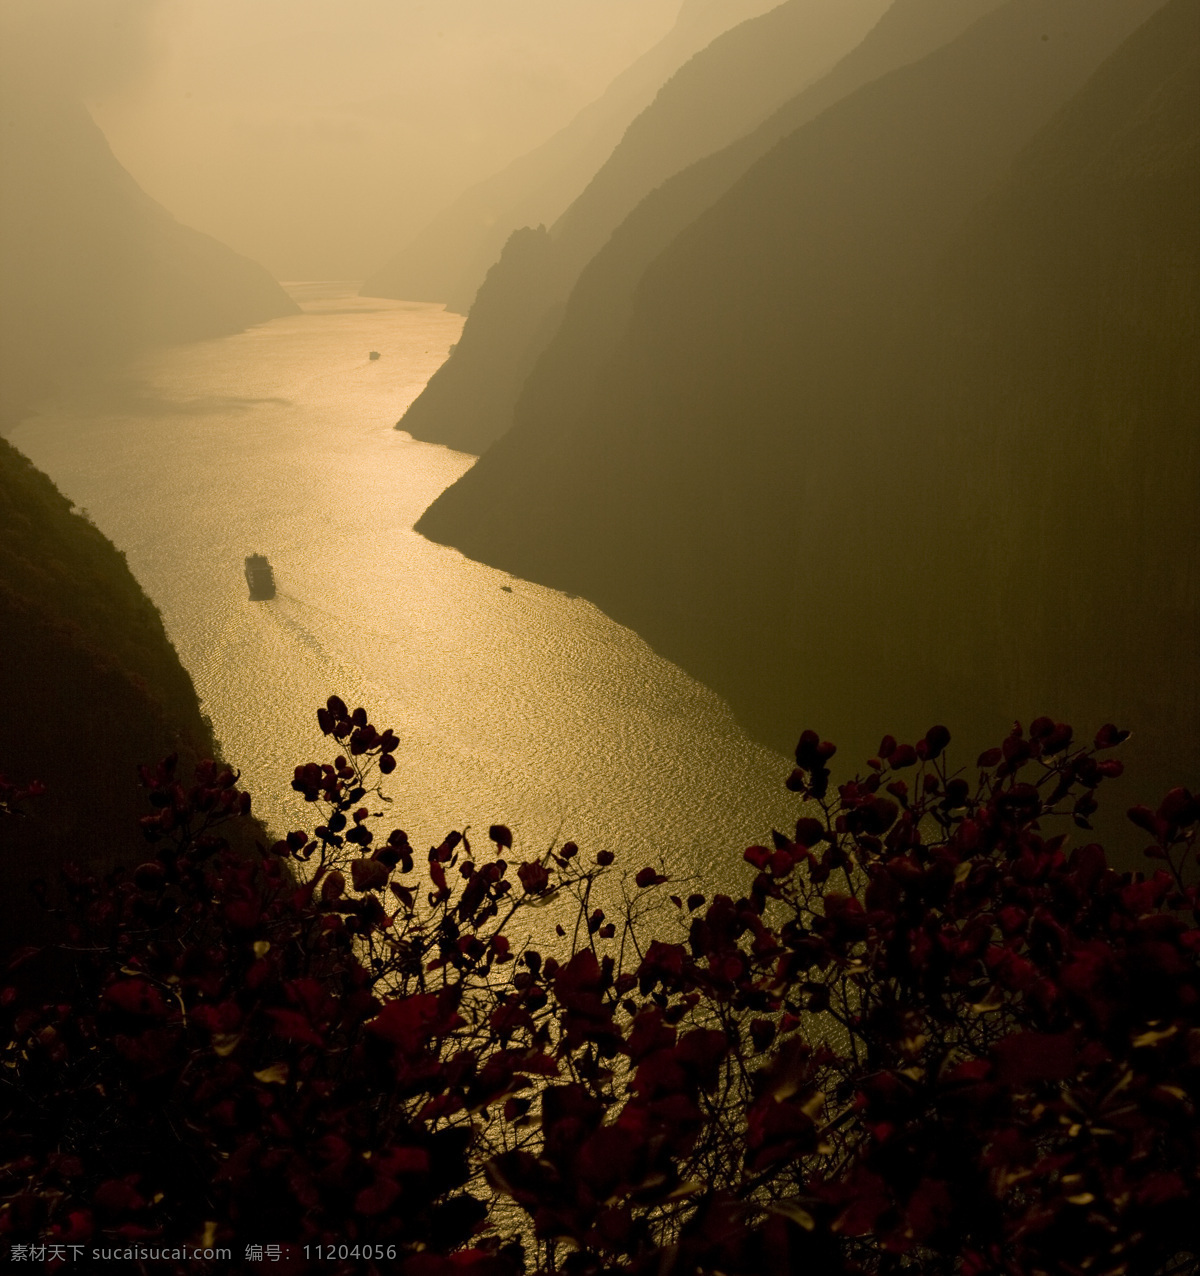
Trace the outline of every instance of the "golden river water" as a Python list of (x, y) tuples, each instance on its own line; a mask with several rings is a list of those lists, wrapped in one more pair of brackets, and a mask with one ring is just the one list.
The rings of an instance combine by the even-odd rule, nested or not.
[[(473, 463), (470, 456), (413, 440), (393, 427), (457, 340), (463, 320), (438, 306), (358, 298), (349, 285), (290, 285), (304, 312), (228, 337), (164, 349), (119, 370), (82, 396), (50, 402), (8, 436), (125, 552), (131, 569), (158, 607), (229, 759), (241, 768), (258, 812), (275, 831), (312, 825), (312, 811), (288, 788), (294, 765), (331, 756), (314, 711), (332, 691), (400, 735), (399, 766), (385, 784), (392, 819), (419, 845), (457, 827), (508, 823), (527, 854), (572, 837), (587, 851), (610, 848), (632, 869), (652, 859), (716, 885), (736, 870), (742, 848), (796, 819), (796, 801), (782, 788), (789, 764), (746, 738), (721, 700), (584, 600), (511, 577), (429, 542), (411, 529), (422, 510)], [(279, 588), (272, 602), (248, 602), (242, 560), (253, 551), (269, 555)]]

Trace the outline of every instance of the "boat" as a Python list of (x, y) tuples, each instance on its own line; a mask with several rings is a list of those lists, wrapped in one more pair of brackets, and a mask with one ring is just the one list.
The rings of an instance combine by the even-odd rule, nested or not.
[(249, 590), (250, 601), (261, 601), (273, 599), (276, 593), (276, 587), (272, 568), (266, 556), (259, 554), (253, 554), (245, 558), (245, 574)]

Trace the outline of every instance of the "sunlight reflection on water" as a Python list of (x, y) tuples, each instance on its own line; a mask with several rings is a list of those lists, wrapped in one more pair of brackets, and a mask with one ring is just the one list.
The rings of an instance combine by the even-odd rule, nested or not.
[[(127, 555), (131, 568), (159, 608), (229, 758), (242, 768), (258, 811), (275, 831), (312, 825), (311, 813), (288, 786), (295, 763), (329, 756), (315, 723), (315, 707), (334, 691), (400, 735), (399, 767), (385, 785), (394, 818), (420, 849), (455, 827), (510, 823), (520, 853), (573, 837), (587, 853), (608, 846), (632, 869), (660, 855), (674, 871), (698, 873), (712, 888), (740, 862), (740, 849), (797, 816), (783, 783), (789, 764), (744, 737), (722, 702), (585, 601), (509, 577), (414, 534), (411, 526), (436, 495), (470, 466), (472, 457), (412, 440), (392, 427), (458, 338), (463, 320), (437, 306), (356, 298), (346, 286), (292, 286), (305, 311), (227, 338), (165, 349), (120, 372), (86, 398), (54, 402), (10, 437)], [(272, 603), (248, 603), (242, 561), (252, 551), (269, 555), (280, 591)]]

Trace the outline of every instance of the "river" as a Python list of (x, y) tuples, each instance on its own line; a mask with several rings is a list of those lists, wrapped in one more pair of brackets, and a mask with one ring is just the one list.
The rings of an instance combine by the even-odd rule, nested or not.
[[(457, 340), (463, 320), (438, 306), (358, 298), (350, 285), (289, 284), (304, 312), (227, 337), (162, 349), (112, 372), (81, 396), (54, 399), (8, 435), (125, 554), (134, 574), (158, 607), (229, 759), (241, 768), (258, 812), (275, 831), (312, 825), (311, 813), (289, 786), (294, 765), (331, 755), (316, 725), (315, 709), (333, 691), (400, 735), (399, 766), (386, 783), (392, 821), (407, 829), (415, 844), (438, 842), (448, 829), (507, 822), (526, 853), (572, 837), (587, 851), (610, 848), (632, 869), (656, 861), (714, 884), (729, 879), (745, 846), (797, 818), (795, 800), (782, 789), (789, 763), (745, 737), (722, 701), (584, 600), (510, 577), (429, 542), (411, 529), (424, 508), (473, 463), (470, 456), (413, 440), (394, 426)], [(253, 551), (269, 555), (279, 588), (272, 602), (248, 602), (242, 560)]]

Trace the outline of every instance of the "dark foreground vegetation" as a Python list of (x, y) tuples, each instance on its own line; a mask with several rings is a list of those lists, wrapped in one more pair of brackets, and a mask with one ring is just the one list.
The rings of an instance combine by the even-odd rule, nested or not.
[[(479, 839), (455, 831), (425, 855), (373, 814), (398, 741), (334, 697), (318, 715), (337, 759), (296, 768), (294, 787), (313, 805), (315, 826), (247, 856), (226, 841), (251, 806), (231, 770), (203, 762), (186, 779), (172, 760), (144, 772), (146, 861), (104, 877), (70, 872), (56, 950), (74, 964), (71, 982), (48, 1000), (31, 992), (44, 951), (14, 954), (2, 1005), (0, 1231), (7, 1245), (228, 1244), (240, 1270), (247, 1245), (287, 1242), (290, 1270), (398, 1271), (410, 1276), (570, 1273), (1163, 1273), (1195, 1270), (1200, 1140), (1200, 915), (1195, 858), (1200, 802), (1184, 789), (1128, 813), (1145, 840), (1145, 872), (1117, 874), (1089, 837), (1099, 789), (1121, 770), (1113, 726), (1082, 745), (1066, 726), (1040, 718), (973, 762), (954, 758), (941, 726), (911, 746), (887, 737), (858, 779), (831, 783), (832, 746), (805, 732), (788, 785), (799, 799), (796, 828), (747, 850), (744, 894), (710, 898), (650, 867), (618, 877), (611, 853), (587, 854), (570, 843), (527, 858), (501, 825)], [(33, 827), (54, 796), (0, 788), (0, 823)], [(344, 1245), (342, 1260), (307, 1262), (304, 1245)], [(623, 896), (607, 917), (595, 902)]]

